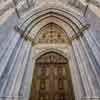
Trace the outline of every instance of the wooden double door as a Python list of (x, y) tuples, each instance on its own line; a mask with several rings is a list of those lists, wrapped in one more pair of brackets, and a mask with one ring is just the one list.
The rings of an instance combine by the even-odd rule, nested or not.
[(30, 100), (74, 100), (74, 96), (73, 91), (71, 79), (70, 72), (68, 64), (68, 61), (63, 56), (58, 54), (54, 52), (50, 52), (50, 53), (45, 54), (40, 57), (36, 62), (36, 66), (34, 71), (32, 85), (30, 96)]

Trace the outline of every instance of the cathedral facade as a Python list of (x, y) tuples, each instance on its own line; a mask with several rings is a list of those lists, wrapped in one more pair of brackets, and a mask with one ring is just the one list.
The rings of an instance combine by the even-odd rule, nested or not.
[(34, 3), (32, 4), (32, 0), (27, 0), (28, 6), (32, 5), (31, 6), (25, 14), (23, 9), (20, 14), (15, 6), (15, 11), (12, 16), (10, 16), (6, 22), (0, 25), (1, 29), (0, 36), (0, 100), (100, 100), (100, 28), (99, 30), (100, 24), (100, 19), (90, 8), (86, 8), (79, 0), (34, 0)]

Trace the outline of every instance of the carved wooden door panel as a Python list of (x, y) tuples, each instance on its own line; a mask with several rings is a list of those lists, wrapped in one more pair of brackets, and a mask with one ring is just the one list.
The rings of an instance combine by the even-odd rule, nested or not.
[(74, 98), (72, 86), (70, 74), (70, 72), (68, 68), (68, 63), (61, 55), (54, 53), (49, 53), (43, 56), (39, 59), (38, 60), (36, 63), (36, 67), (34, 72), (34, 76), (32, 86), (30, 98), (30, 100), (74, 100)]

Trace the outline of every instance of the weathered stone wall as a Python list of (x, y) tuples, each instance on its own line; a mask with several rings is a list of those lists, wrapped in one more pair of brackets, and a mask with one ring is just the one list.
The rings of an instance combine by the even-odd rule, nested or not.
[[(99, 100), (100, 94), (100, 55), (100, 51), (99, 34), (97, 35), (98, 39), (93, 35), (97, 34), (95, 32), (97, 29), (96, 24), (99, 28), (99, 22), (94, 14), (90, 13), (87, 18), (85, 18), (74, 13), (73, 14), (69, 8), (68, 11), (72, 14), (76, 16), (82, 23), (86, 23), (86, 20), (91, 24), (90, 29), (84, 32), (84, 36), (73, 40), (71, 45), (51, 45), (45, 44), (47, 45), (41, 45), (37, 44), (33, 46), (31, 45), (30, 41), (27, 40), (27, 41), (23, 38), (21, 38), (19, 33), (18, 33), (13, 29), (16, 24), (20, 27), (22, 23), (26, 20), (26, 17), (20, 18), (21, 22), (19, 23), (18, 24), (18, 20), (15, 15), (10, 18), (9, 19), (4, 25), (0, 26), (1, 30), (0, 31), (0, 100), (14, 100), (12, 99), (19, 100), (28, 100), (29, 96), (34, 69), (35, 65), (35, 61), (37, 57), (38, 57), (43, 53), (49, 51), (55, 51), (60, 53), (64, 55), (68, 58), (69, 62), (72, 79), (75, 95), (76, 100), (81, 100), (82, 97), (84, 99), (82, 100), (86, 100), (86, 98), (90, 98), (90, 100)], [(34, 15), (23, 25), (24, 26), (20, 28), (27, 31), (25, 32), (27, 33), (34, 38), (40, 29), (42, 27), (50, 22), (54, 22), (60, 26), (67, 32), (66, 26), (67, 26), (65, 22), (71, 23), (71, 25), (73, 25), (72, 23), (68, 21), (68, 19), (62, 17), (57, 15), (58, 14), (61, 14), (69, 18), (78, 25), (79, 29), (81, 26), (77, 20), (71, 16), (65, 13), (59, 11), (53, 10), (42, 12), (41, 11), (41, 10), (45, 9), (39, 8), (39, 9), (33, 12), (33, 10), (31, 11), (30, 12), (29, 16)], [(47, 16), (49, 15), (52, 17), (49, 18), (44, 20), (40, 20), (40, 19), (45, 17), (45, 16), (39, 17), (39, 16), (44, 14), (49, 12)], [(55, 14), (56, 17), (52, 16), (51, 15), (50, 11), (55, 13), (56, 12), (57, 14)], [(39, 14), (35, 15), (36, 11), (37, 13), (39, 10), (40, 12)], [(90, 20), (90, 16), (92, 18), (93, 16), (94, 20)], [(67, 35), (70, 37), (72, 35), (71, 33)], [(59, 9), (63, 10), (65, 9), (63, 9), (59, 7)], [(95, 25), (92, 24), (96, 21)], [(63, 19), (65, 21), (63, 21), (59, 19)], [(37, 24), (35, 24), (39, 21), (41, 21)], [(93, 98), (98, 98), (96, 99), (91, 99)], [(65, 12), (67, 8), (68, 7), (66, 7)], [(95, 29), (92, 28), (95, 27)], [(26, 26), (28, 25), (29, 27)]]

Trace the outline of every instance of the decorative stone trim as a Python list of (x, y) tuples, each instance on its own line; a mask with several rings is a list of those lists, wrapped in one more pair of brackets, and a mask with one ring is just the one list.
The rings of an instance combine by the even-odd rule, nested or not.
[[(78, 40), (79, 38), (83, 36), (84, 31), (89, 30), (87, 29), (91, 26), (88, 24), (84, 25), (84, 26), (80, 28), (78, 33), (73, 35), (72, 37), (68, 39), (68, 44), (70, 44), (71, 46), (72, 41), (76, 39)], [(30, 41), (33, 47), (35, 44), (35, 42), (33, 38), (27, 34), (24, 34), (24, 31), (22, 30), (17, 26), (15, 26), (15, 30), (20, 34), (20, 36), (26, 40)]]

